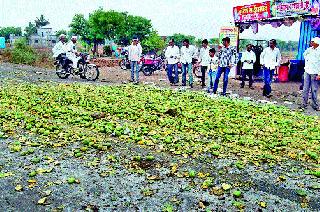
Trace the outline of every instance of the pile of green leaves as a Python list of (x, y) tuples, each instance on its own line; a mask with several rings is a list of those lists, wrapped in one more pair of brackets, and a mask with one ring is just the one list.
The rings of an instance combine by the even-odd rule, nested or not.
[(159, 150), (196, 157), (203, 153), (210, 154), (214, 157), (226, 157), (231, 156), (247, 161), (278, 161), (290, 159), (316, 162), (319, 163), (320, 139), (320, 121), (318, 117), (307, 116), (281, 107), (270, 105), (257, 105), (253, 103), (225, 98), (211, 99), (201, 93), (191, 92), (183, 92), (146, 86), (100, 86), (77, 84), (48, 84), (36, 85), (27, 83), (19, 84), (8, 82), (1, 85), (0, 98), (0, 121), (2, 129), (7, 135), (19, 136), (19, 130), (24, 130), (32, 134), (40, 135), (39, 143), (27, 143), (31, 146), (39, 145), (53, 147), (67, 146), (72, 143), (78, 142), (82, 145), (103, 150), (109, 137), (113, 136), (125, 142), (131, 142)]

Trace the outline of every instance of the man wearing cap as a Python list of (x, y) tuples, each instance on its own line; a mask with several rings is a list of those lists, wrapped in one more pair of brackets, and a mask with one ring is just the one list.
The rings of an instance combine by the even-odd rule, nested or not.
[(53, 54), (53, 57), (57, 59), (59, 59), (61, 56), (61, 54), (65, 54), (66, 52), (66, 36), (63, 34), (62, 33), (59, 37), (59, 42), (54, 46), (52, 50)]
[(71, 40), (67, 45), (66, 47), (67, 51), (67, 55), (68, 59), (72, 61), (73, 65), (73, 68), (77, 68), (78, 62), (80, 58), (79, 59), (76, 45), (77, 41), (77, 36), (72, 36)]
[[(136, 38), (133, 38), (132, 43), (129, 47), (128, 50), (128, 57), (130, 62), (131, 70), (131, 81), (135, 83), (139, 83), (139, 68), (138, 63), (140, 60), (142, 52), (142, 48), (139, 42), (138, 38), (134, 37)], [(136, 74), (136, 80), (135, 78), (134, 74), (135, 76)]]
[(319, 111), (320, 111), (319, 104), (317, 97), (318, 87), (319, 87), (320, 73), (320, 50), (319, 46), (320, 42), (320, 38), (316, 37), (311, 40), (311, 47), (310, 47), (304, 52), (305, 64), (304, 82), (303, 91), (303, 102), (301, 108), (304, 109), (307, 107), (309, 98), (309, 93), (311, 89), (312, 106), (314, 110)]
[(271, 95), (272, 88), (271, 90), (271, 84), (274, 72), (277, 70), (280, 65), (281, 60), (281, 56), (280, 51), (276, 46), (277, 44), (275, 39), (273, 39), (269, 41), (269, 47), (265, 48), (261, 54), (260, 57), (260, 62), (263, 67), (264, 82), (263, 95), (270, 99)]

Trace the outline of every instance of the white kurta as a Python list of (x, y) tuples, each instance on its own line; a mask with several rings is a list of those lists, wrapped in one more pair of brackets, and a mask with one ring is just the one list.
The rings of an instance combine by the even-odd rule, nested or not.
[(68, 59), (72, 61), (73, 65), (73, 68), (77, 68), (78, 60), (79, 62), (80, 57), (77, 57), (75, 53), (77, 52), (77, 49), (75, 44), (71, 41), (67, 44), (66, 49), (67, 51), (66, 55)]
[(55, 58), (59, 56), (60, 54), (65, 53), (66, 53), (67, 49), (66, 51), (66, 44), (61, 42), (60, 40), (53, 48), (52, 50), (53, 54), (54, 59)]

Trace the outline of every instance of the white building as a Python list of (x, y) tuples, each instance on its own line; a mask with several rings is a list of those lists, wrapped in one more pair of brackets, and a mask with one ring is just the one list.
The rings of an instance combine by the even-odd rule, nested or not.
[(53, 47), (57, 42), (57, 37), (53, 32), (51, 27), (49, 26), (45, 26), (37, 29), (37, 34), (33, 35), (30, 36), (29, 41), (29, 45), (40, 48), (47, 47)]
[[(36, 48), (40, 48), (53, 47), (57, 42), (57, 37), (50, 26), (45, 26), (37, 29), (37, 33), (30, 36), (29, 39), (29, 45)], [(23, 36), (20, 36), (10, 35), (10, 44), (13, 45), (16, 39), (18, 39), (22, 37)]]

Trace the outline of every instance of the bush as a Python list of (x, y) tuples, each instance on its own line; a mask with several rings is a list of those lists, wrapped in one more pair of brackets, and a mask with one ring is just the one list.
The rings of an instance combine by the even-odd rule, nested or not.
[(15, 41), (13, 50), (12, 51), (12, 56), (10, 62), (18, 64), (24, 64), (31, 65), (35, 63), (37, 59), (37, 54), (33, 48), (27, 45), (27, 42), (25, 38), (20, 38)]

